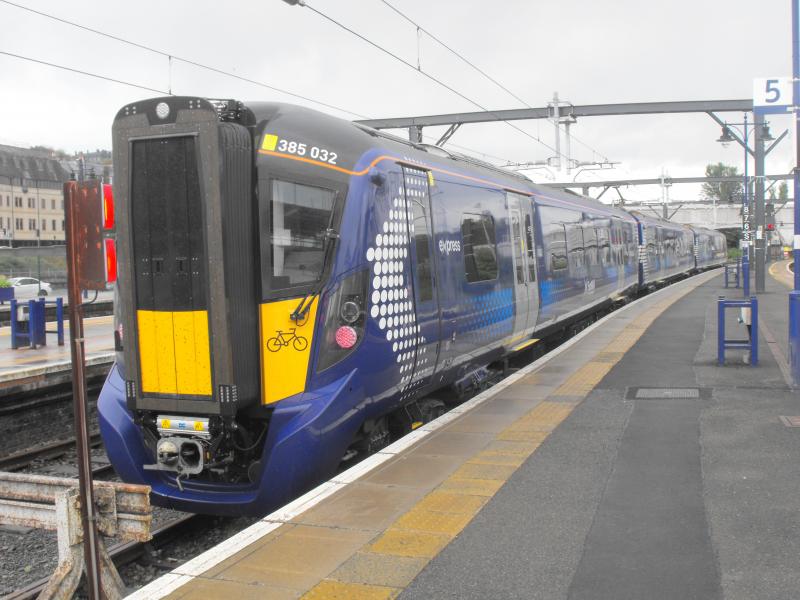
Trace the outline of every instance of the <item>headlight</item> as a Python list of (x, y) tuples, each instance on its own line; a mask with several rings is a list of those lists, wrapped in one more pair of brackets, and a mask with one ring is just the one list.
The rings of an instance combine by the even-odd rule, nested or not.
[(352, 274), (340, 281), (339, 285), (327, 294), (324, 301), (325, 320), (317, 370), (321, 371), (330, 367), (342, 360), (354, 350), (364, 337), (365, 313), (367, 287), (369, 279), (369, 270), (363, 270)]

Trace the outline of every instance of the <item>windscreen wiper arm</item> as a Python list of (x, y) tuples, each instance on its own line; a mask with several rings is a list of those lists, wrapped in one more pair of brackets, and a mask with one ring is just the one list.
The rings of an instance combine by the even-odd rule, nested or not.
[(332, 241), (340, 237), (339, 233), (333, 229), (329, 228), (325, 230), (324, 239), (324, 245), (322, 265), (322, 270), (320, 274), (320, 278), (314, 287), (301, 299), (299, 303), (290, 315), (290, 319), (297, 324), (305, 319), (313, 303), (313, 301), (319, 294), (324, 284), (322, 277), (327, 263), (328, 256)]

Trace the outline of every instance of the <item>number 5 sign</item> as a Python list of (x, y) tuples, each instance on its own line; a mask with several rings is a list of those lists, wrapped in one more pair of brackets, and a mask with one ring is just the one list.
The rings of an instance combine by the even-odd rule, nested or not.
[(789, 77), (776, 77), (774, 78), (764, 78), (754, 79), (753, 98), (754, 111), (761, 114), (765, 114), (778, 113), (783, 114), (788, 113), (792, 105), (792, 79)]

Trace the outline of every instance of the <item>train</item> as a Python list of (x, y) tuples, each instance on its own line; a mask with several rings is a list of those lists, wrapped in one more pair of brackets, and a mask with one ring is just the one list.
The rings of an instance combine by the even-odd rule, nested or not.
[(725, 263), (727, 246), (723, 234), (611, 207), (579, 195), (538, 185), (521, 175), (437, 146), (414, 143), (371, 128), (291, 104), (169, 96), (133, 102), (121, 108), (113, 122), (114, 191), (118, 272), (115, 290), (115, 361), (98, 399), (98, 421), (108, 456), (122, 480), (151, 485), (153, 503), (189, 512), (225, 515), (263, 515), (330, 477), (344, 461), (382, 448), (395, 436), (441, 415), (449, 399), (462, 397), (485, 382), (499, 361), (532, 348), (548, 335), (675, 278)]

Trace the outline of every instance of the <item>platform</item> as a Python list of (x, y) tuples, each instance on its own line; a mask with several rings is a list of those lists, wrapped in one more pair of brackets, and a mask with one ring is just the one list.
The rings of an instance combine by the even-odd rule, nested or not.
[[(613, 313), (545, 357), (434, 422), (430, 423), (130, 596), (138, 599), (177, 598), (399, 598), (685, 599), (796, 598), (800, 571), (800, 531), (797, 463), (800, 456), (800, 429), (787, 427), (780, 417), (800, 415), (800, 397), (789, 388), (785, 366), (787, 290), (771, 277), (761, 302), (761, 364), (751, 368), (733, 351), (725, 367), (716, 366), (716, 297), (742, 293), (723, 289), (720, 270), (679, 282)], [(738, 326), (731, 314), (730, 331)]]
[[(65, 346), (58, 346), (56, 336), (52, 334), (47, 334), (47, 346), (31, 349), (26, 347), (12, 350), (10, 346), (10, 327), (0, 327), (0, 391), (16, 381), (45, 376), (51, 376), (59, 371), (69, 373), (71, 366), (71, 360), (69, 342), (69, 323), (65, 318)], [(113, 360), (114, 345), (113, 334), (113, 316), (90, 317), (84, 320), (85, 346), (87, 365), (108, 364)], [(47, 330), (55, 330), (55, 322), (47, 322)]]

